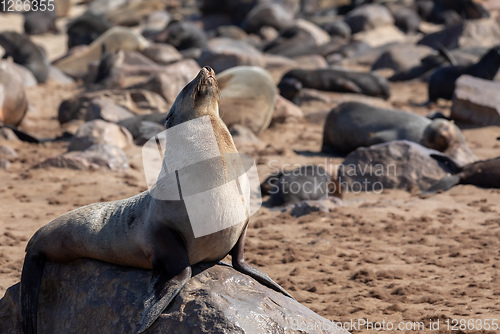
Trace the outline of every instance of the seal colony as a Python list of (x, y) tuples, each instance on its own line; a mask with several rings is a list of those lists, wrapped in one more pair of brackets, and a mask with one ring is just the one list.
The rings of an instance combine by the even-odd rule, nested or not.
[[(142, 317), (135, 332), (142, 333), (153, 324), (191, 277), (191, 266), (200, 262), (218, 261), (231, 254), (233, 268), (252, 277), (261, 283), (292, 298), (288, 293), (264, 273), (245, 263), (243, 255), (245, 237), (249, 215), (240, 189), (238, 194), (220, 191), (219, 203), (234, 202), (236, 195), (246, 213), (244, 219), (223, 230), (196, 238), (190, 225), (186, 204), (181, 195), (181, 200), (161, 200), (154, 197), (147, 191), (130, 198), (112, 202), (92, 204), (72, 211), (57, 218), (37, 231), (28, 243), (21, 278), (21, 307), (22, 327), (25, 334), (37, 332), (37, 309), (39, 291), (46, 261), (61, 263), (73, 261), (82, 258), (92, 258), (115, 264), (153, 270)], [(221, 176), (227, 182), (234, 179), (230, 172), (238, 169), (238, 160), (227, 158), (226, 154), (237, 153), (231, 135), (219, 116), (217, 97), (218, 90), (214, 72), (210, 67), (203, 67), (195, 79), (180, 92), (167, 117), (166, 128), (171, 128), (182, 123), (202, 118), (209, 119), (214, 131), (216, 140), (223, 162), (223, 170), (209, 166), (203, 171)], [(208, 149), (205, 142), (200, 140), (195, 143), (196, 149)], [(182, 159), (186, 152), (177, 152), (176, 158)], [(188, 138), (175, 138), (181, 142)], [(222, 206), (216, 210), (227, 210)], [(175, 132), (181, 137), (183, 132)]]

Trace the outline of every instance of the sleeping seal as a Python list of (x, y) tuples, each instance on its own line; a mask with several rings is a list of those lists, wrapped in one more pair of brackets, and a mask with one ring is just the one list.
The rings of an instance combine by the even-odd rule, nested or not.
[(359, 147), (365, 147), (394, 140), (405, 140), (412, 141), (444, 153), (453, 158), (461, 164), (471, 163), (477, 160), (467, 145), (459, 128), (452, 122), (442, 119), (431, 120), (421, 116), (403, 111), (379, 108), (356, 102), (347, 102), (341, 104), (330, 112), (326, 119), (323, 136), (322, 152), (328, 153), (332, 152), (343, 154), (347, 154)]

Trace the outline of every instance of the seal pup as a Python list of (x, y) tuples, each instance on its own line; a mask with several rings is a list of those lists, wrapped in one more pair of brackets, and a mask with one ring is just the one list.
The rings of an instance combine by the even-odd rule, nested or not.
[[(161, 200), (149, 190), (125, 200), (93, 204), (74, 210), (57, 218), (37, 231), (28, 243), (21, 279), (21, 308), (22, 326), (24, 333), (36, 333), (37, 323), (37, 303), (45, 261), (64, 263), (83, 258), (92, 258), (115, 264), (152, 270), (152, 276), (142, 317), (137, 327), (138, 334), (144, 332), (160, 315), (191, 277), (191, 266), (197, 263), (218, 261), (230, 254), (235, 269), (252, 277), (263, 284), (290, 297), (288, 293), (265, 274), (245, 263), (243, 255), (244, 243), (249, 217), (244, 195), (239, 192), (217, 192), (218, 211), (225, 212), (232, 209), (223, 205), (227, 202), (234, 203), (237, 209), (245, 212), (240, 221), (227, 228), (196, 238), (190, 223), (186, 201), (179, 189), (179, 174), (176, 170), (177, 186), (168, 189), (179, 191), (180, 200)], [(179, 94), (166, 119), (166, 128), (176, 133), (172, 143), (187, 141), (190, 149), (204, 152), (219, 151), (222, 162), (204, 165), (204, 176), (214, 174), (225, 184), (234, 180), (234, 172), (240, 170), (241, 162), (229, 157), (237, 153), (232, 137), (219, 115), (217, 96), (218, 92), (214, 71), (206, 66)], [(163, 161), (157, 189), (161, 192), (168, 183), (166, 165), (183, 161), (191, 153), (181, 149), (171, 151), (170, 141), (164, 151), (171, 156)], [(176, 132), (175, 127), (186, 122), (198, 124), (203, 121), (212, 126), (216, 147), (194, 135), (201, 129), (197, 126)]]
[(451, 100), (456, 86), (456, 81), (460, 76), (465, 74), (487, 80), (491, 80), (494, 78), (500, 67), (500, 45), (492, 48), (475, 64), (467, 66), (449, 66), (437, 69), (429, 78), (428, 93), (428, 102), (437, 102), (438, 98), (442, 98), (447, 100)]
[(371, 73), (355, 72), (344, 70), (329, 68), (315, 70), (293, 69), (286, 73), (282, 78), (279, 85), (280, 90), (291, 84), (294, 85), (294, 80), (298, 81), (305, 88), (310, 88), (325, 91), (341, 92), (362, 94), (387, 99), (390, 97), (390, 88), (387, 80), (375, 73)]
[(22, 34), (12, 31), (7, 31), (0, 34), (0, 44), (5, 50), (4, 58), (12, 57), (14, 62), (27, 67), (32, 72), (39, 83), (45, 83), (49, 75), (49, 63), (46, 57), (45, 50), (31, 41), (27, 35)]
[(345, 155), (356, 149), (395, 140), (405, 140), (412, 141), (444, 153), (452, 157), (463, 165), (477, 160), (468, 146), (459, 128), (452, 122), (442, 119), (431, 120), (422, 116), (399, 110), (379, 108), (356, 102), (346, 102), (333, 109), (327, 117), (324, 128), (322, 149), (323, 153), (339, 153)]
[(446, 156), (432, 154), (431, 156), (438, 161), (443, 163), (450, 169), (451, 173), (439, 180), (428, 189), (421, 193), (422, 196), (434, 194), (438, 192), (447, 190), (458, 184), (468, 184), (486, 188), (500, 188), (500, 157), (487, 160), (479, 161), (460, 167), (455, 161)]

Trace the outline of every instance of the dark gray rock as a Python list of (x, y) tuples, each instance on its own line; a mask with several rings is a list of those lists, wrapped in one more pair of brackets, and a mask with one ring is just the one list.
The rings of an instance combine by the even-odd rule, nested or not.
[(93, 120), (83, 124), (72, 138), (69, 144), (68, 151), (81, 151), (97, 144), (105, 144), (114, 145), (124, 149), (132, 143), (132, 136), (128, 130), (116, 124), (100, 120)]
[[(332, 323), (293, 300), (263, 286), (253, 279), (236, 271), (229, 266), (205, 264), (200, 264), (193, 267), (193, 276), (169, 307), (149, 329), (147, 333), (300, 333), (304, 333), (307, 325), (312, 326), (316, 324), (319, 329), (307, 330), (307, 333), (324, 333), (349, 334), (345, 331), (331, 330)], [(73, 332), (102, 333), (132, 333), (141, 315), (152, 271), (117, 266), (93, 260), (80, 260), (70, 264), (57, 264), (47, 263), (42, 281), (38, 314), (39, 333), (64, 333)], [(8, 289), (0, 303), (0, 333), (20, 333), (19, 283)]]
[(348, 155), (340, 167), (338, 173), (338, 181), (343, 190), (358, 193), (362, 191), (379, 193), (384, 189), (403, 189), (408, 191), (425, 190), (446, 175), (449, 171), (429, 155), (433, 154), (442, 155), (440, 152), (426, 148), (416, 143), (403, 140), (374, 145), (366, 148), (362, 147), (357, 149)]
[(490, 81), (466, 75), (462, 75), (456, 82), (456, 88), (454, 94), (450, 117), (452, 119), (478, 125), (500, 125), (500, 82)]
[(102, 98), (96, 98), (89, 101), (87, 107), (87, 112), (85, 116), (85, 121), (89, 121), (97, 119), (101, 119), (110, 122), (116, 123), (125, 119), (136, 116), (132, 112), (116, 104), (112, 101), (108, 99)]

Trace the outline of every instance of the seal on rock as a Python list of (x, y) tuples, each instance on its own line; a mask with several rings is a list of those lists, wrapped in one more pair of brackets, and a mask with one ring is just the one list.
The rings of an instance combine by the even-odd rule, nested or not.
[(31, 41), (27, 35), (22, 34), (12, 31), (7, 31), (0, 34), (0, 44), (5, 50), (4, 58), (12, 57), (15, 63), (17, 63), (26, 67), (32, 72), (39, 83), (45, 83), (49, 75), (49, 63), (46, 57), (45, 50)]
[(445, 191), (458, 184), (468, 184), (486, 188), (500, 188), (500, 157), (482, 161), (478, 161), (461, 167), (454, 161), (447, 156), (435, 155), (430, 155), (436, 160), (443, 163), (450, 168), (451, 173), (444, 177), (422, 193), (421, 195), (430, 195), (441, 191)]
[(438, 69), (430, 76), (428, 90), (429, 102), (436, 102), (440, 98), (451, 100), (456, 86), (456, 81), (460, 76), (465, 74), (487, 80), (491, 80), (494, 78), (500, 67), (500, 45), (492, 48), (475, 64), (467, 66), (449, 66)]
[[(57, 218), (37, 231), (28, 243), (21, 279), (21, 309), (23, 333), (36, 333), (37, 317), (37, 303), (45, 262), (68, 262), (87, 257), (121, 265), (152, 270), (152, 277), (144, 310), (136, 332), (141, 333), (151, 326), (191, 277), (191, 266), (200, 262), (218, 261), (230, 254), (235, 269), (252, 277), (263, 284), (290, 297), (288, 293), (265, 274), (245, 263), (243, 256), (244, 242), (249, 216), (246, 190), (249, 186), (248, 179), (236, 174), (242, 171), (242, 161), (234, 158), (237, 152), (230, 134), (219, 115), (217, 98), (218, 90), (214, 72), (206, 66), (179, 94), (166, 119), (167, 136), (170, 144), (165, 146), (165, 158), (155, 188), (124, 200), (93, 204), (74, 210)], [(203, 209), (204, 218), (220, 220), (230, 217), (231, 225), (216, 232), (195, 237), (195, 226), (192, 222), (189, 205), (190, 188), (212, 181), (221, 183), (220, 187), (212, 188), (214, 197), (204, 196), (207, 203), (218, 203)], [(192, 165), (184, 166), (193, 157), (200, 158), (203, 165), (203, 176), (190, 175), (191, 184), (180, 186)], [(169, 199), (160, 199), (157, 194), (166, 195)], [(207, 175), (214, 176), (213, 180), (207, 180)], [(210, 129), (206, 137), (204, 129)], [(205, 212), (213, 211), (213, 217)]]
[(347, 154), (359, 147), (365, 147), (394, 140), (406, 140), (415, 142), (446, 154), (462, 164), (470, 163), (477, 160), (467, 144), (459, 128), (452, 122), (442, 119), (431, 120), (422, 116), (399, 110), (386, 109), (355, 102), (347, 102), (341, 104), (330, 112), (325, 123), (323, 137), (322, 152)]

